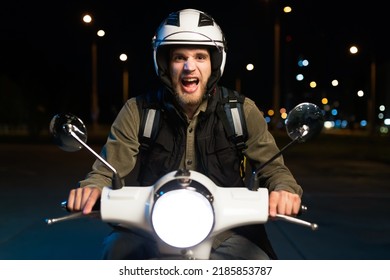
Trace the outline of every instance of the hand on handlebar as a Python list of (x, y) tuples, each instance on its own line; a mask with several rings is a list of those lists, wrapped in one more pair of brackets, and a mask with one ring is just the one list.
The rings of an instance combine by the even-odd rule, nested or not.
[(67, 210), (72, 212), (77, 211), (82, 211), (83, 214), (90, 214), (100, 197), (102, 192), (100, 188), (92, 186), (85, 186), (87, 187), (73, 189), (70, 191), (66, 206)]
[(290, 215), (296, 215), (300, 212), (301, 206), (301, 199), (299, 195), (285, 191), (281, 190), (279, 191), (274, 191), (270, 192), (269, 199), (269, 213), (270, 217), (276, 217), (277, 214)]
[(299, 215), (306, 210), (305, 206), (301, 205), (301, 199), (299, 195), (295, 194), (285, 191), (272, 191), (269, 196), (269, 214), (270, 218), (280, 219), (286, 221), (310, 227), (313, 231), (318, 229), (318, 225), (295, 217)]

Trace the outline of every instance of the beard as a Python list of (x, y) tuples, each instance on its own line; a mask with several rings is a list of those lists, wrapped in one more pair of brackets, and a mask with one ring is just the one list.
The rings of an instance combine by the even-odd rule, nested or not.
[(203, 86), (201, 95), (188, 94), (184, 93), (178, 93), (176, 90), (175, 94), (175, 97), (176, 101), (180, 107), (184, 108), (188, 107), (197, 108), (202, 102), (205, 98), (206, 94), (206, 88), (207, 87)]

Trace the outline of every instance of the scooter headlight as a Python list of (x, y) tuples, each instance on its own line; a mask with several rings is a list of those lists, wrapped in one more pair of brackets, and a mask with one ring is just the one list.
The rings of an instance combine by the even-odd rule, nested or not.
[(179, 248), (186, 248), (194, 246), (203, 241), (210, 233), (214, 225), (215, 216), (212, 204), (212, 195), (204, 186), (195, 181), (189, 180), (178, 179), (169, 182), (155, 193), (155, 202), (152, 209), (151, 218), (153, 228), (155, 232), (161, 240), (171, 246)]

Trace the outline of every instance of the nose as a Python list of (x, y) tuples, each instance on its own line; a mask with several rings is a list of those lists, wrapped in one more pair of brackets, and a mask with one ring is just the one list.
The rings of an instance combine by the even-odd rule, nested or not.
[(187, 71), (194, 71), (195, 69), (195, 62), (193, 60), (189, 59), (188, 58), (184, 64), (184, 70)]

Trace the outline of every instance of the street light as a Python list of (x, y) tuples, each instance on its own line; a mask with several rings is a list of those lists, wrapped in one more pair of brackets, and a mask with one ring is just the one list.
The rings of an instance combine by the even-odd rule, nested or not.
[(124, 103), (128, 100), (129, 94), (129, 74), (127, 65), (126, 60), (127, 62), (127, 55), (124, 53), (122, 53), (119, 58), (123, 63), (124, 61), (123, 72), (123, 103)]
[[(99, 112), (98, 95), (98, 76), (97, 49), (97, 45), (95, 37), (94, 37), (92, 41), (91, 49), (92, 67), (92, 81), (91, 104), (91, 117), (93, 126), (95, 129), (98, 125)], [(85, 14), (83, 17), (83, 22), (84, 22), (89, 25), (92, 24), (93, 20), (92, 16), (89, 14)], [(97, 36), (102, 38), (105, 34), (104, 30), (98, 30), (97, 32)]]

